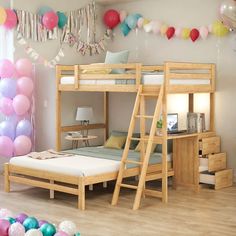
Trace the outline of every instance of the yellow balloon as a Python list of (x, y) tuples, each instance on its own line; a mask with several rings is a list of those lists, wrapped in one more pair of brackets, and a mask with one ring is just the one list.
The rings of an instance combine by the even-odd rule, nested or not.
[(182, 38), (186, 40), (189, 39), (191, 30), (188, 28), (183, 28), (181, 36), (182, 36)]
[(162, 24), (160, 31), (162, 36), (166, 34), (168, 27), (168, 26), (164, 24), (163, 26)]
[(143, 26), (149, 23), (151, 21), (147, 19), (144, 19), (143, 24)]
[(217, 21), (215, 21), (212, 26), (212, 33), (217, 36), (220, 37), (226, 36), (229, 32), (229, 29), (225, 26), (221, 23), (223, 22)]
[(0, 7), (0, 25), (4, 24), (6, 20), (7, 16), (6, 12), (4, 8)]

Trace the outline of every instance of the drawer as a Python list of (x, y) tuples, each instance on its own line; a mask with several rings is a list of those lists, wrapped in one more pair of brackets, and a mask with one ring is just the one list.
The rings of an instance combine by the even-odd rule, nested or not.
[(202, 155), (212, 154), (215, 153), (219, 153), (220, 151), (220, 138), (219, 136), (215, 136), (217, 137), (204, 138), (200, 141), (199, 142), (199, 150), (202, 151)]
[(233, 170), (231, 169), (228, 169), (220, 171), (214, 173), (204, 172), (200, 174), (200, 183), (203, 183), (213, 185), (216, 190), (219, 189), (232, 186), (233, 182)]
[(226, 153), (220, 153), (216, 154), (211, 154), (206, 157), (208, 158), (200, 158), (200, 165), (199, 169), (200, 173), (202, 171), (208, 170), (209, 172), (213, 172), (226, 169), (226, 162), (227, 160)]

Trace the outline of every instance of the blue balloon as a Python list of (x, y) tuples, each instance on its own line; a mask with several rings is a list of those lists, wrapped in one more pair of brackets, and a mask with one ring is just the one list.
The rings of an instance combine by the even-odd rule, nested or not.
[(39, 8), (38, 13), (41, 17), (42, 16), (46, 13), (54, 10), (50, 7), (46, 6), (43, 6)]
[(30, 137), (32, 133), (33, 128), (31, 122), (27, 120), (22, 120), (17, 124), (16, 131), (16, 137), (23, 135), (26, 136)]
[(127, 36), (131, 30), (127, 24), (124, 22), (126, 21), (122, 22), (120, 25), (120, 28), (124, 36)]
[(28, 219), (27, 217), (23, 223), (23, 227), (24, 226), (26, 231), (30, 230), (31, 229), (38, 229), (39, 227), (39, 225), (37, 219), (34, 217), (28, 217)]
[(59, 19), (58, 22), (58, 26), (59, 28), (63, 28), (67, 23), (68, 18), (65, 14), (61, 12), (57, 12), (58, 18)]
[(0, 136), (6, 136), (10, 138), (14, 141), (15, 137), (15, 125), (11, 122), (8, 120), (4, 121), (3, 120), (0, 124)]
[(133, 15), (129, 15), (125, 20), (126, 25), (127, 24), (130, 29), (134, 29), (137, 25), (137, 21), (138, 21), (136, 14), (131, 14)]
[(134, 14), (134, 15), (137, 20), (138, 21), (140, 17), (141, 19), (142, 15), (138, 13)]
[(0, 92), (2, 95), (2, 96), (13, 99), (16, 95), (17, 91), (17, 84), (16, 79), (8, 78), (4, 78), (6, 79), (1, 79), (0, 82)]

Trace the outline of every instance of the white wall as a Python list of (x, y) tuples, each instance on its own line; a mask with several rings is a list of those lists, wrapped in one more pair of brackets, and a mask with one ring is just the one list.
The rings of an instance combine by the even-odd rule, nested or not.
[[(174, 39), (169, 41), (165, 38), (146, 33), (141, 30), (131, 32), (126, 38), (122, 36), (118, 27), (115, 31), (116, 37), (113, 43), (109, 44), (109, 49), (113, 51), (117, 51), (126, 49), (130, 50), (130, 62), (141, 62), (144, 64), (161, 64), (165, 61), (180, 61), (213, 63), (217, 63), (217, 81), (216, 104), (216, 126), (217, 132), (222, 138), (222, 149), (228, 153), (228, 165), (233, 168), (236, 168), (236, 161), (235, 157), (236, 149), (236, 134), (234, 125), (236, 118), (236, 110), (234, 105), (236, 86), (236, 53), (232, 49), (232, 37), (218, 38), (214, 36), (210, 36), (206, 41), (201, 40), (193, 43), (189, 40)], [(147, 18), (160, 20), (174, 26), (197, 27), (210, 24), (216, 20), (221, 0), (180, 0), (176, 1), (170, 0), (147, 0), (129, 3), (112, 5), (105, 9), (113, 8), (119, 10), (123, 9), (131, 13), (140, 13)], [(130, 98), (127, 94), (114, 94), (111, 96), (110, 129), (117, 128), (121, 125), (120, 129), (126, 129), (128, 122), (132, 105), (125, 101), (129, 100), (134, 101), (134, 97)], [(183, 111), (187, 112), (187, 105), (184, 97), (179, 96), (169, 96), (169, 112)], [(197, 111), (206, 111), (207, 105), (205, 104), (208, 99), (206, 95), (201, 95), (196, 106)], [(181, 101), (178, 104), (176, 98)], [(120, 110), (115, 109), (120, 106)], [(123, 122), (120, 121), (121, 117)]]

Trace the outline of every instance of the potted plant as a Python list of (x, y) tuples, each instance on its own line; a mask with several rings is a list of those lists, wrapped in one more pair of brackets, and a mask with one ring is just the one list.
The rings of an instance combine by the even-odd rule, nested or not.
[(160, 119), (157, 123), (157, 128), (156, 133), (159, 137), (162, 133), (162, 119)]

